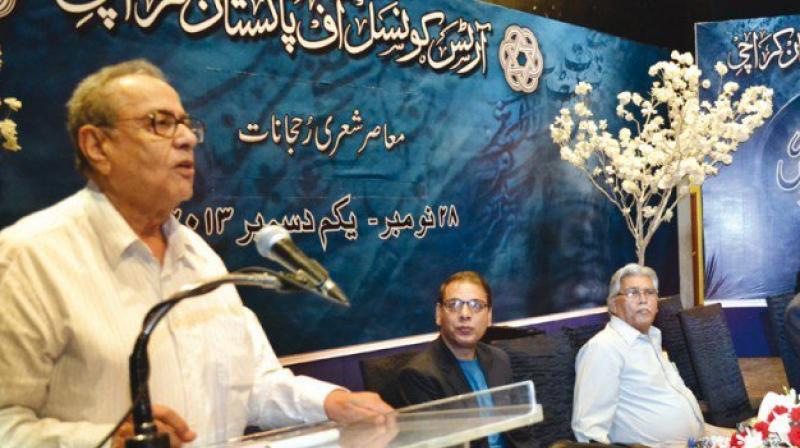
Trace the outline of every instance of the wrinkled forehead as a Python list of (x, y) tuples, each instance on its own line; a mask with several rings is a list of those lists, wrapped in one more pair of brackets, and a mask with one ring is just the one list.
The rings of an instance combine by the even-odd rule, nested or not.
[(478, 299), (487, 300), (488, 294), (480, 284), (466, 280), (456, 280), (447, 285), (444, 292), (444, 300), (459, 298), (457, 299)]
[(629, 275), (622, 278), (620, 284), (620, 289), (623, 290), (630, 288), (638, 288), (651, 289), (655, 287), (652, 280), (649, 276), (645, 275)]
[(118, 115), (131, 116), (137, 116), (157, 110), (162, 110), (171, 112), (177, 116), (185, 114), (178, 92), (164, 81), (145, 74), (133, 74), (123, 76), (113, 80), (105, 87), (105, 92), (112, 106)]

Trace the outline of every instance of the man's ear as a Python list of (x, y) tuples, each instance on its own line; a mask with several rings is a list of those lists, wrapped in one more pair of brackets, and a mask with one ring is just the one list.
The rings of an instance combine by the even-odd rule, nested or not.
[(95, 172), (106, 175), (110, 172), (109, 146), (110, 142), (109, 137), (98, 127), (94, 125), (88, 124), (83, 126), (78, 130), (77, 139), (79, 149)]
[(617, 301), (615, 298), (607, 308), (609, 313), (616, 316), (618, 315), (616, 312), (617, 305)]
[(442, 314), (441, 316), (442, 311), (442, 307), (437, 303), (436, 307), (435, 316), (435, 322), (437, 326), (441, 327), (442, 323)]
[(491, 326), (492, 324), (492, 309), (490, 306), (488, 309), (488, 326)]

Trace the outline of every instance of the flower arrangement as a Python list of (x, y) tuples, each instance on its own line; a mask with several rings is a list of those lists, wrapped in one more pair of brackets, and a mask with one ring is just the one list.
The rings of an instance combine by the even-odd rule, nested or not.
[(779, 447), (800, 446), (800, 406), (794, 389), (783, 395), (779, 395), (772, 392), (766, 395), (761, 404), (758, 415), (751, 421), (741, 426), (731, 438), (729, 443), (731, 448), (745, 448), (767, 446)]
[[(605, 195), (621, 212), (628, 228), (635, 240), (638, 262), (644, 265), (646, 248), (662, 222), (671, 220), (678, 201), (689, 192), (689, 185), (701, 185), (707, 177), (717, 174), (720, 166), (731, 164), (733, 151), (772, 115), (772, 90), (763, 86), (749, 87), (737, 97), (739, 86), (736, 82), (721, 83), (716, 99), (712, 101), (700, 101), (700, 89), (710, 89), (710, 80), (701, 80), (701, 73), (690, 53), (681, 54), (673, 50), (670, 61), (661, 61), (650, 67), (648, 74), (655, 79), (647, 95), (625, 91), (617, 95), (616, 115), (623, 120), (623, 126), (613, 135), (606, 120), (594, 120), (588, 101), (593, 87), (582, 81), (575, 86), (576, 101), (571, 109), (563, 108), (550, 127), (552, 140), (560, 147), (561, 158), (584, 172), (595, 187)], [(715, 70), (722, 80), (728, 70), (724, 64), (716, 63)]]
[[(5, 118), (0, 120), (0, 136), (3, 139), (2, 148), (11, 151), (19, 151), (21, 147), (18, 142), (17, 133), (17, 127), (15, 122), (9, 118), (12, 112), (16, 112), (22, 107), (22, 103), (16, 98), (12, 97), (0, 98), (0, 109), (6, 109), (6, 114)], [(2, 59), (0, 59), (0, 68), (2, 68)], [(2, 52), (0, 52), (0, 56), (2, 56)]]
[(800, 447), (800, 404), (796, 393), (793, 389), (782, 395), (770, 392), (763, 399), (757, 416), (750, 420), (739, 424), (737, 429), (730, 438), (722, 437), (710, 437), (699, 440), (695, 446), (702, 448), (750, 448), (773, 447)]

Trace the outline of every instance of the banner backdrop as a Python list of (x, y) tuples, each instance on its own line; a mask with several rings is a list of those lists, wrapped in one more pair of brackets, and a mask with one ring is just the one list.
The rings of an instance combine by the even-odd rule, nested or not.
[[(800, 48), (800, 15), (700, 24), (696, 25), (697, 51), (700, 67), (705, 75), (718, 80), (713, 67), (718, 60), (730, 70), (722, 82), (736, 81), (742, 89), (752, 85), (766, 85), (774, 90), (773, 117), (734, 153), (732, 165), (722, 168), (718, 176), (711, 179), (703, 185), (704, 228), (707, 299), (737, 299), (760, 298), (794, 291), (800, 269), (800, 168), (800, 87), (800, 76), (798, 59)], [(720, 84), (716, 81), (711, 90), (715, 91)]]
[[(194, 198), (174, 213), (207, 240), (231, 269), (269, 264), (257, 255), (252, 241), (255, 230), (270, 222), (285, 225), (300, 248), (323, 263), (353, 301), (350, 309), (337, 308), (308, 295), (276, 296), (268, 292), (240, 289), (246, 304), (256, 311), (278, 353), (284, 355), (434, 331), (433, 306), (439, 283), (455, 270), (474, 269), (486, 274), (495, 292), (495, 322), (605, 304), (608, 277), (619, 265), (635, 260), (632, 240), (618, 214), (578, 171), (561, 160), (547, 129), (560, 108), (571, 102), (573, 86), (582, 79), (594, 85), (597, 110), (605, 110), (613, 130), (616, 92), (648, 88), (647, 68), (667, 52), (585, 29), (479, 2), (460, 0), (421, 1), (75, 0), (19, 2), (0, 0), (6, 16), (0, 19), (0, 43), (3, 53), (0, 94), (21, 98), (24, 108), (17, 114), (22, 152), (0, 154), (0, 227), (64, 197), (85, 184), (72, 168), (72, 152), (63, 128), (65, 101), (81, 77), (108, 63), (144, 56), (162, 68), (182, 96), (186, 109), (207, 122), (207, 141), (196, 150), (197, 173)], [(662, 293), (677, 292), (677, 232), (673, 224), (660, 231), (647, 256), (662, 277)]]

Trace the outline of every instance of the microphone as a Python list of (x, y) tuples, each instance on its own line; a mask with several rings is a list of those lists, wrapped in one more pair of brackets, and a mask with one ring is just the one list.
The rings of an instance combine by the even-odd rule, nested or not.
[(288, 231), (279, 225), (268, 225), (259, 230), (255, 236), (256, 248), (260, 255), (276, 262), (296, 275), (306, 278), (312, 285), (312, 289), (325, 298), (343, 305), (349, 306), (349, 300), (341, 289), (331, 280), (327, 271), (316, 261), (308, 256), (294, 244)]

